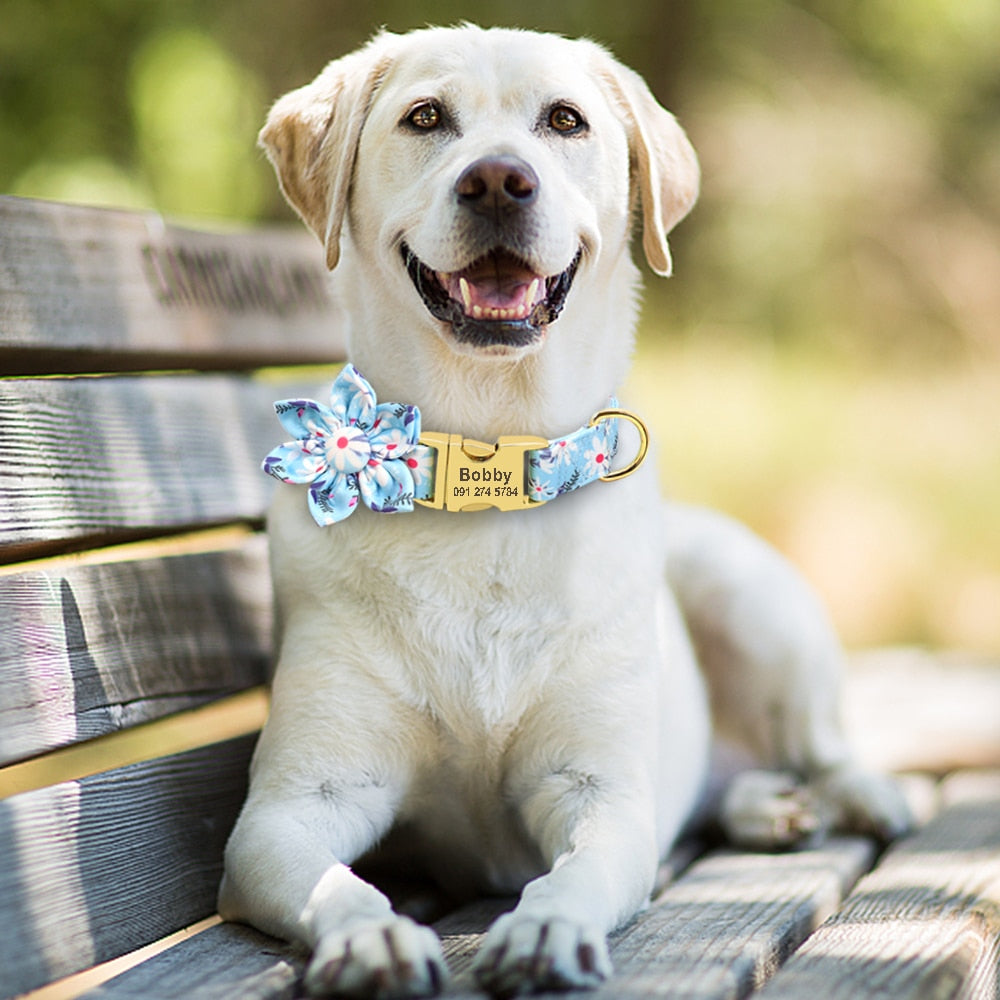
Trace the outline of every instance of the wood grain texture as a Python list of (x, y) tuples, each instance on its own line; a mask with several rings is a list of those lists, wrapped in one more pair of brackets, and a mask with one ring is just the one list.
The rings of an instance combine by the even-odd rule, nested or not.
[(213, 913), (224, 845), (245, 795), (247, 767), (255, 738), (248, 737), (20, 795), (0, 802), (0, 962), (0, 996), (20, 993), (132, 950)]
[[(835, 838), (820, 848), (784, 854), (747, 854), (720, 850), (700, 860), (663, 891), (649, 908), (609, 939), (616, 975), (596, 991), (570, 995), (602, 1000), (660, 997), (700, 998), (718, 1000), (745, 997), (771, 977), (785, 959), (832, 912), (873, 858), (874, 848), (865, 838)], [(487, 925), (514, 902), (481, 901), (436, 924), (443, 937), (445, 952), (456, 978), (448, 997), (483, 997), (474, 989), (469, 969)]]
[(861, 880), (843, 906), (817, 931), (764, 991), (766, 999), (819, 997), (850, 1000), (879, 997), (909, 1000), (944, 997), (968, 1000), (995, 1000), (1000, 994), (1000, 774), (990, 780), (966, 781), (966, 791), (944, 792), (945, 810), (919, 832), (896, 845), (873, 872)]
[(71, 566), (61, 571), (30, 571), (0, 578), (0, 678), (0, 765), (167, 715), (266, 682), (270, 657), (271, 597), (264, 536), (252, 536), (235, 550), (95, 565)]
[[(871, 858), (872, 846), (859, 838), (842, 838), (816, 850), (780, 855), (747, 855), (721, 851), (698, 862), (647, 910), (610, 939), (617, 976), (595, 992), (550, 994), (546, 996), (606, 1000), (637, 997), (742, 997), (834, 905)], [(284, 1000), (302, 996), (300, 979), (305, 957), (286, 944), (244, 927), (222, 924), (186, 940), (86, 994), (88, 998), (165, 1000), (181, 996), (195, 1000), (220, 1000), (225, 997)], [(485, 995), (473, 986), (470, 964), (491, 921), (514, 905), (514, 900), (485, 899), (467, 906), (436, 923), (453, 978), (443, 995), (451, 1000), (484, 1000)]]
[(35, 546), (125, 533), (153, 535), (164, 530), (262, 518), (275, 482), (259, 469), (263, 455), (289, 437), (274, 415), (273, 400), (315, 391), (313, 386), (262, 383), (242, 376), (194, 376), (0, 380), (0, 560), (27, 557)]
[(332, 361), (343, 357), (343, 315), (329, 295), (321, 247), (306, 231), (290, 228), (211, 234), (173, 226), (154, 214), (111, 211), (0, 196), (0, 371), (9, 374), (95, 370), (129, 370), (150, 366), (245, 367), (249, 365)]
[(210, 928), (82, 995), (87, 1000), (121, 1000), (181, 998), (185, 1000), (291, 1000), (300, 995), (299, 984), (304, 965), (303, 956), (275, 939), (242, 925), (222, 924)]

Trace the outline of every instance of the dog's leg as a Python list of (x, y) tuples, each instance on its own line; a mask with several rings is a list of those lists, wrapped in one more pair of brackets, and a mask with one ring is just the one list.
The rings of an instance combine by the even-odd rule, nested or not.
[[(642, 905), (650, 893), (656, 871), (657, 855), (651, 824), (652, 802), (639, 809), (636, 802), (590, 802), (560, 836), (563, 849), (554, 853), (551, 872), (527, 884), (515, 909), (499, 918), (490, 929), (474, 966), (479, 984), (496, 995), (507, 996), (540, 990), (595, 987), (612, 972), (605, 934)], [(569, 818), (555, 812), (548, 823), (565, 823)]]
[(273, 935), (308, 946), (312, 954), (305, 976), (305, 987), (310, 994), (350, 997), (412, 997), (436, 995), (447, 975), (439, 940), (431, 930), (394, 913), (386, 896), (356, 876), (338, 857), (359, 855), (382, 832), (374, 827), (387, 813), (387, 802), (376, 803), (380, 791), (367, 786), (362, 801), (339, 803), (336, 809), (328, 802), (301, 798), (255, 802), (251, 795), (226, 848), (226, 874), (220, 891), (219, 910), (225, 919), (249, 922)]
[(473, 967), (480, 985), (500, 997), (547, 989), (587, 988), (595, 986), (611, 974), (605, 934), (641, 907), (650, 893), (658, 862), (653, 791), (642, 760), (630, 759), (621, 749), (627, 741), (623, 736), (616, 745), (597, 739), (589, 754), (537, 743), (537, 733), (527, 733), (525, 742), (534, 748), (529, 759), (515, 764), (507, 792), (517, 801), (525, 828), (540, 848), (549, 871), (526, 885), (515, 909), (493, 923)]
[(710, 688), (716, 733), (726, 742), (744, 748), (759, 769), (737, 774), (722, 799), (719, 816), (730, 838), (752, 847), (784, 847), (827, 827), (853, 830), (891, 839), (909, 827), (909, 811), (895, 782), (857, 766), (842, 734), (838, 715), (843, 652), (826, 615), (805, 581), (782, 557), (742, 526), (713, 512), (671, 504), (667, 509), (668, 576), (679, 601)]

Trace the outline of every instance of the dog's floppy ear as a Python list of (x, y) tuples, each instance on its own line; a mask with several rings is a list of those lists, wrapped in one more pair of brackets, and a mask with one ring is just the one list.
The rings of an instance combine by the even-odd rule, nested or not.
[(641, 76), (610, 58), (610, 66), (605, 75), (617, 104), (624, 113), (642, 213), (644, 253), (652, 270), (661, 276), (669, 276), (673, 268), (666, 235), (687, 214), (697, 199), (700, 175), (696, 154), (683, 130), (674, 117), (658, 103)]
[(340, 233), (345, 214), (353, 167), (361, 131), (374, 93), (392, 61), (393, 42), (397, 37), (384, 32), (363, 48), (330, 63), (313, 82), (283, 96), (275, 103), (259, 136), (259, 142), (276, 170), (281, 189), (288, 201), (325, 246), (327, 267), (332, 270), (338, 262), (340, 251)]

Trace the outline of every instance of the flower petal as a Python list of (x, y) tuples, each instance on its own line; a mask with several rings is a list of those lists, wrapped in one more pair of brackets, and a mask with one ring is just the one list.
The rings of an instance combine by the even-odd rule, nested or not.
[(395, 449), (402, 449), (388, 457), (399, 458), (417, 444), (421, 430), (420, 410), (414, 406), (392, 403), (377, 405), (374, 423), (370, 436), (374, 450), (379, 453), (384, 444), (392, 444)]
[(347, 427), (357, 425), (368, 432), (374, 422), (377, 402), (374, 390), (353, 365), (348, 364), (341, 371), (331, 387), (331, 411), (340, 426)]
[(307, 441), (298, 441), (288, 442), (273, 449), (264, 459), (262, 465), (263, 471), (284, 483), (295, 484), (312, 483), (326, 474), (328, 466), (326, 458), (322, 448), (314, 438)]
[(327, 526), (343, 520), (353, 512), (357, 505), (359, 492), (356, 476), (335, 475), (323, 482), (314, 484), (309, 491), (309, 510), (318, 525)]
[(387, 460), (382, 462), (374, 461), (357, 475), (362, 500), (374, 511), (385, 513), (413, 511), (414, 482), (412, 473), (406, 462), (401, 460)]
[(337, 425), (333, 414), (325, 405), (309, 399), (289, 399), (274, 402), (275, 411), (283, 427), (298, 440), (304, 440), (313, 437), (325, 437)]

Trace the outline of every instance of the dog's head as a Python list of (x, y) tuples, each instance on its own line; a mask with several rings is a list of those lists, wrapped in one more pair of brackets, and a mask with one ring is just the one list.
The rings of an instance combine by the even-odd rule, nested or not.
[(385, 297), (386, 307), (404, 311), (418, 301), (436, 334), (458, 353), (510, 358), (536, 351), (573, 292), (578, 270), (607, 275), (626, 252), (632, 208), (640, 205), (645, 253), (654, 272), (669, 275), (671, 263), (666, 234), (689, 210), (697, 196), (698, 170), (694, 152), (673, 116), (659, 106), (641, 79), (593, 43), (537, 33), (467, 27), (380, 35), (362, 49), (332, 63), (312, 83), (278, 100), (260, 136), (287, 198), (325, 246), (328, 267), (337, 266), (345, 230), (370, 295)]

